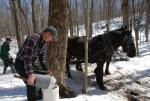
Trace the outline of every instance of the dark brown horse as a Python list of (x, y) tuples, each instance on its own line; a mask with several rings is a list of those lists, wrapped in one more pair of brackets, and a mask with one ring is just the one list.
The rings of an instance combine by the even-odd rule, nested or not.
[[(130, 57), (134, 57), (136, 54), (134, 42), (131, 33), (131, 31), (121, 30), (115, 30), (106, 33), (102, 35), (99, 35), (94, 37), (90, 40), (89, 41), (89, 59), (89, 63), (96, 63), (97, 65), (96, 69), (94, 71), (96, 78), (96, 80), (98, 84), (100, 89), (105, 89), (105, 87), (103, 83), (103, 66), (105, 62), (110, 61), (111, 58), (114, 53), (114, 51), (118, 49), (119, 46), (122, 46), (127, 51), (127, 55)], [(80, 59), (82, 61), (84, 61), (85, 49), (84, 42), (81, 37), (75, 37), (68, 40), (67, 58), (67, 68), (69, 68), (69, 66), (71, 58), (77, 58), (77, 60)]]
[[(71, 64), (75, 64), (76, 66), (76, 70), (79, 71), (83, 71), (82, 66), (81, 68), (81, 63), (85, 62), (83, 61), (85, 60), (74, 58), (76, 57), (71, 56), (71, 53), (70, 56), (72, 58), (66, 58), (71, 60), (67, 60), (67, 62), (69, 62)], [(106, 64), (105, 75), (109, 75), (110, 74), (109, 69), (110, 60), (106, 62)], [(74, 44), (72, 42), (76, 41), (74, 39), (74, 38), (78, 39), (79, 37), (75, 37), (73, 38), (69, 38), (68, 41), (68, 46), (70, 43)], [(72, 78), (70, 71), (70, 69), (71, 68), (67, 67), (67, 74), (68, 78)], [(122, 31), (127, 29), (126, 25), (125, 27), (120, 26), (122, 27), (120, 29), (112, 30), (115, 31)], [(115, 61), (127, 61), (127, 58), (122, 58), (122, 57), (118, 60)], [(82, 41), (81, 40), (83, 41), (85, 37), (80, 37), (80, 39), (78, 40)], [(68, 52), (70, 50), (68, 47)], [(126, 52), (128, 51), (123, 51)], [(118, 53), (117, 51), (116, 53)]]

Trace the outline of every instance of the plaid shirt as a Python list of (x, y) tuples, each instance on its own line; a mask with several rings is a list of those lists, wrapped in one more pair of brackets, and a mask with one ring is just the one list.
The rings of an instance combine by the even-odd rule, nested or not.
[(17, 57), (19, 60), (24, 62), (24, 67), (26, 71), (26, 73), (33, 73), (34, 68), (36, 70), (34, 66), (33, 65), (33, 64), (38, 57), (40, 62), (40, 63), (42, 67), (42, 70), (47, 70), (47, 65), (46, 67), (47, 60), (44, 59), (48, 59), (46, 57), (47, 43), (44, 41), (43, 40), (41, 34), (42, 33), (38, 34), (40, 33), (36, 34), (35, 34), (31, 36), (27, 37), (24, 43), (22, 48), (19, 51), (17, 55)]

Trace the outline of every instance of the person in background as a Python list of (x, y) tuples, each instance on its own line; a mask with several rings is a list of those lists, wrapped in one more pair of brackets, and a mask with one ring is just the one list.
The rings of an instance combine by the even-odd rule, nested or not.
[(13, 59), (9, 53), (10, 49), (10, 42), (13, 40), (9, 37), (6, 37), (6, 41), (4, 42), (3, 43), (1, 47), (0, 56), (3, 61), (4, 65), (3, 74), (5, 74), (7, 70), (8, 66), (11, 67), (12, 73), (14, 73), (15, 72), (14, 67)]
[[(33, 101), (42, 100), (43, 96), (42, 94), (42, 90), (34, 86), (35, 77), (34, 74), (38, 72), (40, 75), (40, 70), (42, 74), (43, 71), (48, 71), (47, 64), (47, 60), (45, 60), (47, 55), (46, 56), (47, 48), (47, 43), (49, 43), (56, 39), (58, 35), (57, 36), (57, 31), (54, 27), (50, 26), (40, 33), (36, 33), (31, 36), (28, 36), (24, 42), (22, 47), (19, 51), (16, 58), (15, 63), (15, 68), (17, 73), (22, 77), (27, 79), (27, 81), (24, 81), (26, 85), (27, 91), (27, 97), (28, 101)], [(37, 59), (38, 59), (40, 64), (41, 64), (41, 67), (34, 65)]]

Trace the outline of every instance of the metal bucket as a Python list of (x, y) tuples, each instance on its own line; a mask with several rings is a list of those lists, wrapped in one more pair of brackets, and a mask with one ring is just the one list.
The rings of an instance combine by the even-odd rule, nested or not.
[(56, 83), (56, 80), (54, 76), (51, 76), (47, 74), (48, 75), (34, 74), (36, 79), (35, 78), (35, 82), (34, 86), (36, 86), (36, 87), (44, 89), (51, 88), (51, 89), (55, 87)]

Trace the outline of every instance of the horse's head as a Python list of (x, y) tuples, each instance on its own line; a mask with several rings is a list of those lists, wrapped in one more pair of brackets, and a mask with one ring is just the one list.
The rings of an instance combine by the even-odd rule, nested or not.
[(132, 36), (131, 31), (125, 30), (123, 31), (122, 31), (124, 35), (123, 42), (122, 40), (122, 45), (121, 45), (123, 49), (123, 51), (127, 53), (127, 56), (132, 57), (136, 56), (136, 50), (133, 37)]

